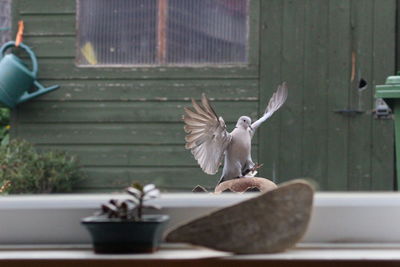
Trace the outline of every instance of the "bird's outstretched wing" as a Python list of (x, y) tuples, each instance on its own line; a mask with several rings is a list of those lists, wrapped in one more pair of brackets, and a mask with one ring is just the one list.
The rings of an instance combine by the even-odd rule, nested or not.
[(218, 117), (213, 109), (210, 105), (206, 96), (202, 93), (201, 105), (197, 103), (193, 98), (192, 100), (193, 110), (189, 108), (185, 108), (186, 113), (183, 117), (185, 124), (184, 129), (187, 134), (185, 138), (186, 142), (186, 149), (190, 149), (195, 158), (204, 172), (208, 174), (216, 174), (220, 165), (226, 149), (232, 138), (230, 134), (226, 130), (226, 126), (222, 117)]
[(286, 100), (288, 95), (288, 91), (286, 82), (284, 82), (280, 85), (279, 85), (277, 90), (272, 96), (268, 104), (263, 116), (251, 125), (252, 131), (253, 129), (252, 134), (254, 135), (256, 129), (265, 121), (276, 111), (283, 105)]

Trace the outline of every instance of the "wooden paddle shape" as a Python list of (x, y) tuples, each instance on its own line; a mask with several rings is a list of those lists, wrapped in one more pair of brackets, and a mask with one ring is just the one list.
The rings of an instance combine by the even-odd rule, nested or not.
[(305, 232), (309, 223), (312, 209), (313, 197), (314, 190), (310, 184), (302, 180), (297, 180), (280, 185), (277, 189), (262, 194), (258, 196), (231, 206), (216, 211), (208, 215), (201, 217), (176, 228), (169, 233), (166, 238), (166, 242), (171, 242), (188, 243), (208, 247), (213, 249), (241, 254), (270, 253), (281, 252), (293, 246), (301, 239)]

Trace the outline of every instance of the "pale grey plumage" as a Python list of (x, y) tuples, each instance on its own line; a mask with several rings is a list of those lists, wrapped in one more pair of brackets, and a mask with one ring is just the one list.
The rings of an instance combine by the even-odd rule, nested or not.
[(186, 115), (184, 115), (184, 120), (185, 124), (184, 130), (189, 134), (185, 137), (186, 143), (186, 148), (191, 150), (192, 153), (205, 173), (210, 174), (216, 174), (225, 150), (231, 139), (231, 135), (226, 131), (226, 127), (222, 117), (218, 118), (215, 112), (209, 104), (207, 99), (203, 93), (202, 98), (202, 106), (196, 103), (196, 101), (192, 99), (192, 103), (194, 111), (188, 108), (185, 108)]
[(205, 95), (203, 93), (200, 106), (193, 98), (192, 101), (193, 109), (185, 108), (186, 113), (183, 118), (185, 123), (184, 130), (189, 134), (185, 137), (186, 143), (186, 148), (190, 149), (195, 158), (204, 172), (208, 174), (216, 174), (223, 157), (225, 156), (222, 176), (219, 182), (242, 177), (255, 166), (251, 157), (251, 141), (256, 129), (284, 104), (287, 98), (287, 86), (284, 81), (278, 88), (271, 98), (265, 111), (263, 116), (252, 124), (250, 118), (246, 116), (240, 117), (234, 130), (230, 133), (227, 132), (224, 120), (218, 116), (210, 105)]

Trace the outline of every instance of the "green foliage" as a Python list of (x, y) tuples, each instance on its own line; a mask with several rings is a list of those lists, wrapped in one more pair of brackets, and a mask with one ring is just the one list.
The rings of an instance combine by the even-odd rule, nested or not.
[(126, 192), (132, 196), (132, 198), (123, 200), (111, 199), (108, 203), (101, 206), (101, 211), (97, 216), (105, 216), (108, 218), (116, 218), (121, 220), (125, 220), (138, 221), (142, 220), (143, 208), (149, 208), (160, 209), (160, 207), (153, 205), (143, 205), (146, 200), (155, 198), (159, 196), (160, 192), (153, 184), (149, 184), (144, 186), (139, 183), (134, 183), (131, 187), (127, 187)]
[(7, 108), (0, 107), (0, 125), (8, 125), (10, 121), (10, 110)]
[(9, 141), (9, 137), (10, 111), (8, 108), (4, 108), (0, 107), (0, 144), (2, 145), (6, 145)]
[(70, 192), (78, 181), (84, 177), (82, 173), (75, 157), (67, 155), (64, 151), (51, 151), (40, 153), (36, 151), (32, 144), (22, 140), (11, 140), (8, 145), (0, 146), (0, 184), (4, 184), (7, 181), (11, 182), (7, 192), (16, 194), (27, 193), (45, 193)]

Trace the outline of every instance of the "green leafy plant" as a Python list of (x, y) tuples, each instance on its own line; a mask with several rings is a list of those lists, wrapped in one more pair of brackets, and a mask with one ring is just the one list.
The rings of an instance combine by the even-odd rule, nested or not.
[(104, 216), (108, 218), (114, 218), (122, 220), (137, 221), (142, 221), (143, 209), (146, 208), (151, 208), (160, 209), (160, 207), (153, 205), (145, 205), (144, 202), (150, 199), (156, 198), (159, 196), (160, 192), (155, 186), (154, 184), (149, 184), (144, 186), (139, 183), (134, 183), (132, 186), (127, 188), (126, 191), (132, 198), (122, 200), (112, 199), (106, 204), (102, 204), (100, 212), (95, 215), (100, 216)]
[(0, 145), (4, 145), (8, 144), (9, 140), (10, 118), (10, 110), (7, 108), (1, 108), (0, 106)]
[(16, 194), (27, 193), (45, 193), (70, 192), (75, 184), (85, 176), (81, 171), (77, 161), (76, 157), (68, 155), (64, 152), (58, 151), (37, 152), (33, 145), (26, 141), (22, 140), (11, 140), (8, 145), (0, 146), (0, 184), (4, 184), (8, 180), (10, 183), (7, 192)]

